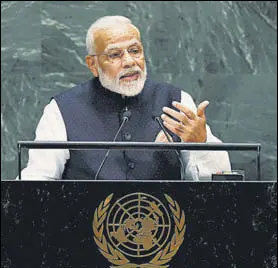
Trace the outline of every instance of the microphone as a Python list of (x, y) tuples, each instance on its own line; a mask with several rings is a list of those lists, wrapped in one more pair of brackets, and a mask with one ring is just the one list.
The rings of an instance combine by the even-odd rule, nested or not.
[[(159, 116), (152, 116), (153, 120), (157, 121), (160, 127), (164, 133), (166, 137), (169, 142), (172, 142), (170, 138), (169, 137), (170, 135), (165, 128), (161, 122), (161, 120)], [(185, 169), (184, 164), (181, 158), (180, 151), (176, 150), (175, 151), (178, 157), (181, 167), (181, 180), (185, 180)]]
[[(114, 143), (116, 140), (121, 130), (126, 123), (129, 119), (131, 116), (131, 110), (130, 112), (126, 106), (121, 113), (121, 120), (122, 122), (113, 140)], [(108, 156), (109, 156), (110, 150), (108, 150), (101, 163), (97, 172), (95, 176), (95, 180), (97, 180), (99, 174)]]

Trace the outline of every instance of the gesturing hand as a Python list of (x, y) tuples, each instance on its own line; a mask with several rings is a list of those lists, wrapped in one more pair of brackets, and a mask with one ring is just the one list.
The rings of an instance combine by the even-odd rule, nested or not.
[[(206, 124), (205, 109), (209, 103), (208, 101), (204, 101), (200, 103), (197, 109), (197, 115), (187, 107), (178, 102), (174, 102), (171, 104), (181, 112), (178, 112), (170, 108), (166, 107), (163, 108), (163, 112), (166, 113), (161, 115), (162, 120), (165, 127), (178, 136), (184, 142), (206, 142), (207, 137), (206, 128)], [(171, 117), (167, 116), (170, 115)]]

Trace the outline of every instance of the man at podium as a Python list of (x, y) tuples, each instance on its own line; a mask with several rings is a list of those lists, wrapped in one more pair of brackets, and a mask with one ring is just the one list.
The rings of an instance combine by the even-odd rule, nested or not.
[[(191, 96), (181, 89), (166, 83), (153, 81), (147, 74), (144, 51), (139, 30), (128, 18), (120, 16), (104, 16), (91, 25), (87, 33), (86, 42), (87, 51), (86, 62), (93, 78), (53, 97), (50, 102), (45, 108), (36, 130), (36, 141), (124, 141), (149, 142), (222, 142), (213, 135), (210, 128), (206, 123), (205, 110), (209, 101), (203, 102), (196, 106)], [(106, 150), (92, 150), (41, 149), (37, 150), (29, 150), (29, 159), (27, 167), (22, 170), (22, 179), (49, 180), (65, 179), (70, 180), (92, 179), (105, 180), (180, 180), (180, 159), (185, 172), (185, 179), (192, 180), (203, 180), (210, 179), (212, 173), (223, 170), (231, 170), (228, 153), (224, 151), (182, 151), (180, 155), (173, 151), (129, 150), (112, 150), (106, 158)], [(162, 126), (170, 133), (165, 136)]]

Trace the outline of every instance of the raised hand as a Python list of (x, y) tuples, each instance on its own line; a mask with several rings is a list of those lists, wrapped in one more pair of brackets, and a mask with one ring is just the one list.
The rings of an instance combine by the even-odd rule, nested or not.
[(178, 102), (174, 102), (171, 104), (181, 112), (179, 112), (174, 110), (168, 107), (164, 107), (163, 110), (164, 114), (161, 115), (162, 120), (165, 127), (175, 134), (180, 137), (183, 142), (206, 142), (207, 138), (206, 125), (206, 121), (205, 110), (209, 103), (208, 101), (204, 101), (200, 103), (197, 109), (197, 114), (196, 114), (186, 106), (185, 106)]

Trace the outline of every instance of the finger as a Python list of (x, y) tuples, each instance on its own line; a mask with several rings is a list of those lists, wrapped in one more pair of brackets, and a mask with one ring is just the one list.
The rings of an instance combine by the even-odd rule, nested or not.
[(165, 143), (168, 142), (168, 141), (165, 135), (163, 137), (162, 135), (161, 141)]
[(164, 121), (163, 120), (163, 125), (169, 130), (173, 133), (179, 136), (184, 132), (181, 130), (181, 129), (173, 127), (173, 126)]
[(162, 130), (158, 133), (157, 138), (157, 139), (161, 140), (163, 136), (162, 133), (163, 135), (163, 131)]
[(209, 101), (205, 100), (207, 101), (202, 101), (204, 102), (200, 103), (197, 109), (197, 115), (201, 117), (205, 117), (205, 110), (209, 103)]
[[(172, 141), (173, 141), (171, 135), (170, 134), (166, 132), (167, 136), (165, 134), (163, 130), (163, 137), (167, 142)], [(167, 139), (167, 137), (168, 137), (168, 138)]]
[(186, 123), (188, 119), (187, 117), (179, 112), (176, 111), (168, 107), (163, 107), (163, 112), (167, 113), (167, 114), (172, 116), (174, 118), (181, 122)]
[[(170, 142), (173, 142), (173, 140), (171, 136), (169, 133), (167, 133), (168, 138), (165, 136), (165, 139), (169, 142), (170, 141)], [(169, 138), (169, 139), (168, 139)]]
[[(164, 132), (161, 130), (158, 134), (156, 138), (155, 142), (162, 142), (166, 143), (169, 142), (169, 141), (166, 136)], [(172, 138), (169, 133), (168, 136), (170, 140), (171, 142), (172, 140)]]
[(163, 136), (163, 131), (161, 130), (158, 134), (155, 140), (155, 142), (164, 142), (165, 138), (164, 136), (166, 135)]
[(182, 112), (190, 119), (194, 120), (196, 118), (196, 114), (190, 109), (186, 106), (181, 104), (182, 103), (176, 102), (174, 101), (172, 104), (174, 107), (178, 109)]
[(175, 128), (180, 128), (180, 130), (182, 125), (181, 123), (176, 121), (172, 119), (168, 116), (164, 114), (162, 114), (161, 117), (163, 120), (163, 121), (167, 122), (167, 123)]
[(169, 141), (167, 138), (165, 134), (163, 133), (164, 134), (163, 137), (163, 142), (166, 143), (167, 141), (167, 143), (172, 141), (172, 139), (170, 135), (169, 134), (167, 135), (169, 139)]

